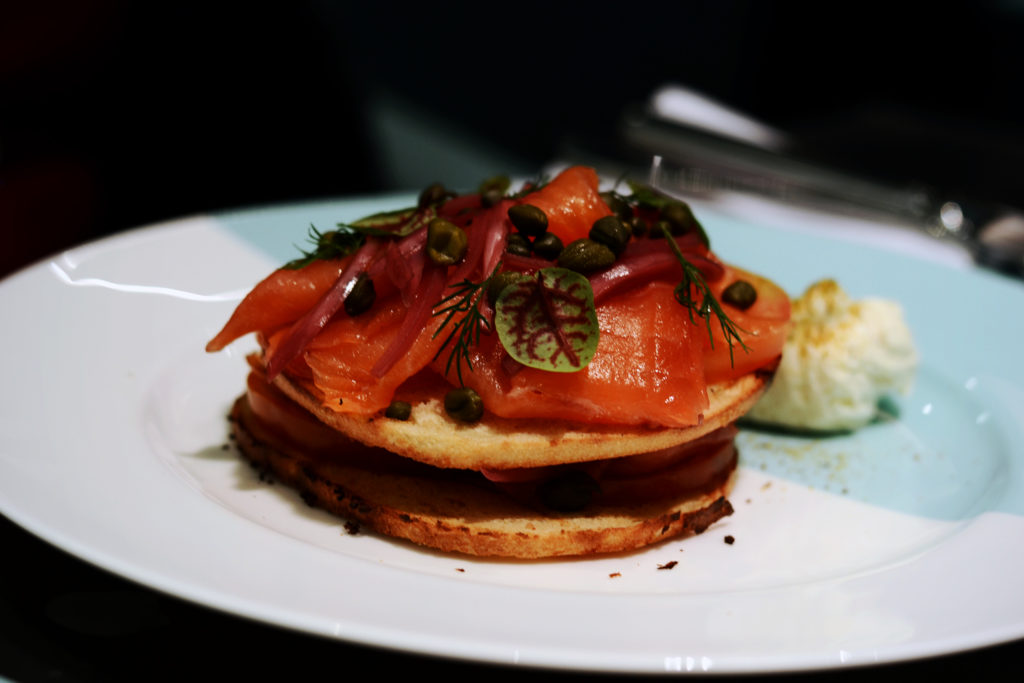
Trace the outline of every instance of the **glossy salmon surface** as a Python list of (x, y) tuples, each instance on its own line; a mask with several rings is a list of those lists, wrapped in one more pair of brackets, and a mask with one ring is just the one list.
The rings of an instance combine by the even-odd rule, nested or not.
[[(742, 345), (726, 343), (717, 317), (700, 317), (678, 303), (674, 291), (682, 275), (682, 267), (657, 270), (656, 276), (632, 280), (601, 299), (595, 310), (600, 328), (597, 350), (588, 366), (578, 372), (557, 372), (525, 367), (512, 360), (488, 324), (482, 325), (480, 338), (467, 346), (461, 382), (479, 393), (487, 410), (503, 417), (549, 418), (598, 423), (683, 427), (699, 423), (708, 404), (707, 386), (772, 364), (780, 353), (788, 329), (789, 299), (783, 291), (765, 278), (723, 265), (701, 245), (692, 254), (710, 263), (708, 286), (720, 301), (724, 289), (736, 279), (748, 280), (759, 293), (756, 302), (745, 311), (725, 303), (722, 307), (741, 332)], [(332, 314), (283, 368), (287, 374), (302, 381), (333, 411), (371, 416), (385, 409), (405, 382), (432, 369), (442, 390), (461, 384), (450, 363), (454, 346), (444, 342), (461, 317), (457, 315), (443, 330), (442, 300), (470, 277), (484, 279), (481, 268), (422, 266), (423, 257), (412, 252), (400, 258), (419, 264), (414, 289), (409, 290), (407, 271), (399, 278), (392, 267), (371, 267), (378, 298), (367, 312), (349, 316), (342, 310)], [(221, 332), (210, 341), (206, 350), (215, 351), (243, 335), (255, 332), (269, 358), (302, 326), (309, 324), (307, 313), (330, 294), (351, 256), (314, 261), (301, 269), (277, 269), (244, 298)], [(612, 213), (598, 193), (598, 177), (592, 169), (573, 166), (541, 189), (488, 209), (474, 196), (457, 196), (459, 222), (468, 233), (469, 243), (486, 255), (501, 247), (513, 228), (504, 213), (513, 202), (534, 204), (547, 213), (550, 229), (566, 243), (586, 235), (595, 220)], [(493, 312), (482, 293), (475, 301), (485, 318)], [(649, 238), (632, 238), (646, 240), (643, 250), (669, 249)], [(391, 247), (378, 252), (397, 263), (398, 249)], [(467, 254), (482, 264), (492, 257)]]
[[(473, 372), (464, 375), (465, 383), (480, 394), (489, 410), (501, 416), (562, 419), (588, 422), (682, 426), (696, 424), (708, 402), (703, 374), (701, 329), (690, 322), (686, 313), (672, 298), (672, 284), (654, 283), (614, 298), (596, 309), (601, 332), (598, 347), (592, 361), (580, 372), (552, 372), (522, 366), (508, 373), (504, 350), (493, 334), (483, 341), (474, 355)], [(434, 366), (440, 373), (444, 367)]]
[(548, 215), (549, 231), (555, 234), (566, 244), (578, 239), (587, 237), (590, 229), (595, 221), (612, 213), (599, 194), (599, 178), (596, 172), (590, 168), (577, 166), (566, 169), (542, 188), (523, 197), (522, 203), (535, 205)]
[(308, 311), (333, 284), (343, 269), (343, 260), (324, 260), (314, 262), (301, 269), (279, 268), (262, 281), (243, 299), (221, 331), (206, 346), (207, 351), (218, 351), (234, 340), (253, 332), (269, 333), (292, 323)]

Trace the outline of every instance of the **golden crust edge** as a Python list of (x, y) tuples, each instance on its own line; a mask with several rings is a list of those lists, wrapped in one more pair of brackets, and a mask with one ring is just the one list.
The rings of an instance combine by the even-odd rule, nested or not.
[(489, 413), (474, 424), (461, 423), (447, 416), (443, 408), (443, 394), (427, 395), (414, 405), (410, 419), (405, 421), (386, 418), (380, 415), (371, 418), (336, 412), (324, 406), (306, 387), (282, 374), (275, 378), (274, 385), (322, 422), (351, 438), (436, 467), (478, 470), (482, 468), (505, 469), (585, 462), (646, 453), (683, 444), (734, 422), (748, 412), (768, 387), (777, 367), (776, 363), (731, 381), (712, 385), (708, 387), (710, 404), (701, 424), (680, 428), (653, 428), (642, 426), (586, 424), (552, 420), (503, 418)]
[[(394, 504), (403, 498), (396, 490), (415, 491), (417, 505), (429, 507), (442, 497), (432, 481), (403, 475), (380, 475), (380, 482), (341, 481), (337, 467), (319, 466), (311, 460), (281, 451), (252, 433), (241, 416), (245, 400), (244, 395), (237, 400), (231, 414), (232, 434), (241, 453), (254, 465), (299, 491), (306, 503), (356, 522), (382, 534), (440, 551), (487, 557), (523, 559), (538, 559), (605, 554), (632, 551), (668, 540), (703, 533), (709, 526), (734, 512), (726, 497), (731, 492), (738, 470), (734, 468), (721, 483), (704, 491), (678, 499), (644, 503), (631, 508), (595, 506), (584, 514), (544, 514), (516, 503), (499, 492), (482, 493), (472, 486), (471, 502), (485, 496), (485, 510), (495, 516), (470, 519), (445, 509), (427, 513)], [(441, 492), (450, 498), (451, 490)]]

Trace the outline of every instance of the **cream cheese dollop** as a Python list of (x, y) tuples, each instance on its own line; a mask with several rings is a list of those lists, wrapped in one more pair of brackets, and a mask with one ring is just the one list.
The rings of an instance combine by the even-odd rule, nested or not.
[(747, 416), (754, 421), (803, 430), (828, 431), (854, 430), (865, 425), (877, 416), (879, 400), (887, 395), (909, 393), (918, 362), (918, 354), (901, 308), (897, 302), (874, 298), (855, 301), (831, 278), (814, 283), (792, 305), (792, 326), (783, 350), (782, 360), (771, 386)]

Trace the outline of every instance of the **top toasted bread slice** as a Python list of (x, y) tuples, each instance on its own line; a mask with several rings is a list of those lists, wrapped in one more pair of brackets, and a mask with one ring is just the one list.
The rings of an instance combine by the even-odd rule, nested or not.
[(338, 413), (324, 406), (303, 383), (282, 374), (275, 378), (274, 385), (324, 423), (351, 438), (436, 467), (479, 470), (483, 468), (506, 469), (584, 462), (646, 453), (686, 443), (735, 421), (749, 410), (767, 388), (774, 371), (773, 367), (708, 387), (710, 405), (699, 424), (683, 428), (657, 428), (623, 425), (574, 423), (561, 420), (505, 418), (487, 413), (476, 423), (465, 423), (449, 417), (444, 411), (443, 397), (447, 387), (413, 388), (402, 397), (413, 405), (409, 420), (390, 419), (380, 415), (371, 417)]

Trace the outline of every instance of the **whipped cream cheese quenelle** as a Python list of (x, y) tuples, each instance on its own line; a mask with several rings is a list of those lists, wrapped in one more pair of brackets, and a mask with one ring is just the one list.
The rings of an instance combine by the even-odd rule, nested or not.
[(747, 416), (754, 421), (798, 429), (821, 431), (854, 430), (875, 419), (879, 400), (886, 395), (909, 393), (918, 361), (918, 355), (900, 306), (896, 302), (873, 298), (855, 301), (832, 279), (816, 282), (792, 304), (792, 327), (784, 347), (782, 361), (770, 388)]

